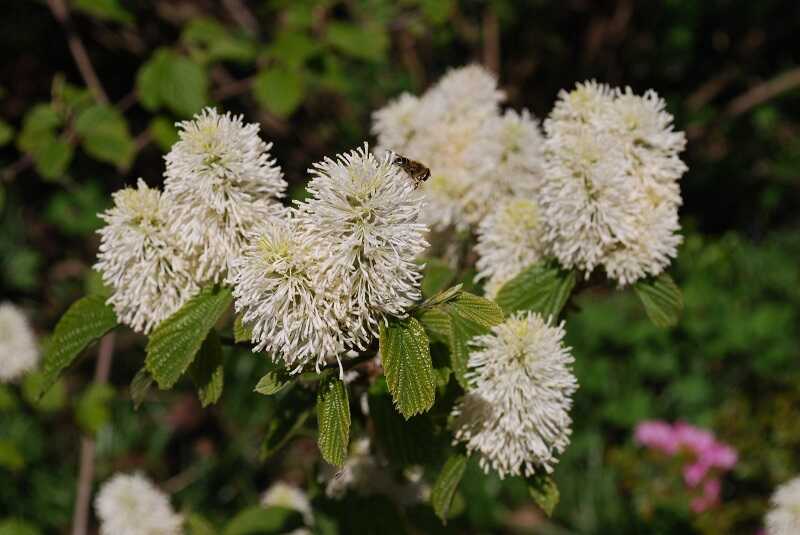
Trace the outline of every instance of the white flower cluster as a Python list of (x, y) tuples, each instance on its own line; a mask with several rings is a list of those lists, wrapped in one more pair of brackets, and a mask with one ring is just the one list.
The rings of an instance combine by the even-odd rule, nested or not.
[(8, 302), (2, 302), (0, 306), (0, 382), (8, 382), (16, 379), (37, 366), (39, 358), (39, 352), (34, 334), (26, 317), (18, 307)]
[(771, 499), (772, 508), (767, 514), (765, 519), (767, 535), (792, 535), (800, 533), (800, 476), (784, 484), (777, 488)]
[(256, 350), (270, 350), (295, 373), (312, 361), (318, 367), (352, 347), (363, 348), (377, 333), (379, 324), (387, 315), (402, 316), (407, 308), (420, 299), (420, 267), (414, 260), (427, 246), (425, 239), (426, 226), (418, 222), (421, 200), (410, 179), (392, 162), (389, 153), (380, 161), (365, 147), (315, 164), (308, 188), (310, 198), (288, 210), (280, 220), (267, 221), (250, 236), (251, 242), (235, 262), (229, 280), (233, 284), (236, 310), (243, 313), (244, 323), (251, 327)]
[(422, 188), (427, 200), (426, 220), (438, 231), (450, 226), (462, 229), (475, 225), (505, 197), (512, 194), (523, 195), (536, 190), (542, 179), (542, 137), (537, 123), (526, 110), (519, 114), (512, 111), (500, 114), (499, 106), (504, 97), (498, 89), (494, 76), (481, 67), (473, 65), (450, 71), (433, 87), (420, 97), (404, 94), (373, 115), (373, 131), (377, 135), (380, 149), (395, 152), (422, 163), (430, 168), (431, 176)]
[(139, 179), (137, 188), (126, 188), (113, 194), (114, 207), (99, 215), (107, 224), (98, 231), (101, 236), (97, 262), (93, 268), (101, 272), (104, 283), (114, 290), (107, 302), (113, 306), (119, 320), (138, 332), (147, 333), (182, 306), (186, 301), (199, 291), (194, 274), (194, 261), (180, 248), (177, 237), (168, 227), (175, 208), (170, 199), (156, 189), (148, 188), (143, 180)]
[(470, 389), (453, 410), (455, 442), (464, 442), (469, 452), (478, 454), (481, 467), (487, 471), (491, 468), (502, 478), (508, 475), (532, 476), (539, 468), (550, 474), (559, 454), (568, 446), (571, 430), (571, 420), (569, 413), (577, 383), (571, 369), (573, 359), (569, 349), (563, 345), (564, 325), (550, 326), (540, 315), (528, 312), (515, 314), (492, 329), (492, 333), (473, 338), (470, 343), (474, 349), (469, 356), (467, 377)]
[(681, 201), (678, 180), (687, 168), (678, 156), (685, 146), (685, 134), (673, 131), (672, 116), (665, 111), (666, 103), (651, 90), (643, 96), (634, 95), (629, 87), (623, 91), (589, 81), (570, 92), (562, 91), (550, 116), (545, 122), (545, 180), (538, 199), (547, 225), (546, 238), (551, 252), (565, 268), (577, 268), (587, 273), (601, 265), (608, 276), (624, 286), (644, 277), (659, 274), (676, 255), (680, 242), (678, 212)]
[(247, 233), (259, 222), (280, 213), (283, 208), (277, 200), (285, 188), (281, 173), (269, 156), (269, 146), (259, 138), (257, 124), (242, 125), (242, 118), (205, 109), (192, 120), (180, 123), (180, 139), (166, 157), (165, 192), (148, 188), (140, 178), (137, 188), (126, 188), (114, 194), (114, 206), (99, 216), (107, 223), (99, 232), (101, 239), (96, 268), (113, 292), (109, 300), (120, 320), (135, 330), (146, 334), (177, 310), (206, 283), (220, 281), (245, 243)]
[(302, 515), (304, 523), (308, 526), (314, 525), (314, 518), (311, 503), (305, 492), (299, 488), (281, 481), (278, 481), (270, 486), (264, 493), (261, 499), (261, 504), (266, 507), (281, 507), (299, 512)]
[(178, 535), (182, 533), (183, 518), (175, 513), (170, 504), (169, 497), (153, 485), (153, 483), (141, 474), (117, 474), (103, 484), (95, 500), (95, 507), (100, 523), (100, 535)]

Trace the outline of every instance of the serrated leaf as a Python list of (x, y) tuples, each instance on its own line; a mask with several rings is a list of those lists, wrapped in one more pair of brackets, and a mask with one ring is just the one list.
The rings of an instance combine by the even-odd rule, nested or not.
[(487, 299), (462, 291), (458, 296), (443, 307), (448, 313), (450, 321), (450, 330), (448, 338), (448, 343), (450, 350), (451, 363), (455, 377), (464, 390), (468, 387), (466, 378), (467, 366), (470, 352), (469, 341), (476, 336), (486, 334), (490, 328), (504, 320), (502, 311), (497, 304)]
[(84, 150), (91, 156), (98, 160), (113, 164), (119, 167), (127, 167), (130, 163), (135, 152), (135, 145), (124, 116), (114, 107), (102, 104), (97, 104), (87, 108), (80, 112), (75, 121), (75, 130), (81, 137)]
[(441, 308), (430, 308), (417, 313), (415, 316), (423, 326), (430, 337), (431, 341), (438, 341), (446, 343), (449, 339), (451, 328), (450, 315)]
[(136, 374), (132, 380), (129, 388), (131, 397), (133, 401), (135, 410), (136, 408), (137, 410), (145, 398), (154, 381), (145, 367), (142, 367)]
[(236, 514), (223, 530), (223, 535), (256, 535), (285, 533), (301, 525), (303, 519), (297, 511), (281, 507), (252, 506)]
[(459, 283), (452, 287), (445, 289), (430, 297), (417, 307), (418, 310), (423, 310), (432, 308), (437, 305), (442, 304), (453, 299), (458, 295), (462, 288), (463, 284)]
[(380, 331), (380, 351), (387, 383), (397, 408), (406, 419), (429, 410), (434, 403), (435, 393), (435, 382), (429, 345), (429, 340), (420, 322), (412, 317), (400, 320), (396, 319), (390, 320), (387, 325), (381, 324)]
[(435, 482), (431, 492), (431, 503), (437, 516), (446, 524), (451, 504), (456, 491), (465, 471), (467, 460), (466, 455), (454, 455), (447, 460)]
[(242, 315), (236, 315), (233, 326), (233, 330), (234, 340), (237, 343), (249, 343), (252, 338), (252, 328), (251, 328), (243, 323)]
[(73, 303), (59, 321), (44, 351), (42, 372), (43, 376), (40, 392), (40, 396), (54, 384), (63, 370), (69, 366), (88, 345), (97, 340), (117, 325), (117, 318), (112, 308), (105, 304), (105, 299), (101, 296), (93, 295), (82, 298)]
[(216, 403), (223, 392), (224, 380), (223, 355), (219, 338), (216, 332), (212, 328), (202, 345), (197, 356), (189, 368), (189, 374), (198, 391), (198, 396), (203, 407)]
[(657, 277), (638, 281), (634, 286), (636, 292), (644, 306), (648, 316), (657, 327), (670, 327), (678, 324), (683, 307), (683, 299), (681, 291), (669, 274), (663, 273)]
[(566, 303), (576, 283), (576, 276), (574, 271), (566, 271), (554, 265), (542, 262), (528, 268), (505, 284), (497, 294), (496, 301), (507, 314), (522, 310), (536, 311), (546, 318), (552, 317), (555, 321)]
[(206, 288), (186, 303), (170, 317), (165, 320), (151, 333), (146, 350), (145, 366), (156, 381), (161, 389), (171, 388), (192, 363), (211, 329), (230, 305), (232, 298), (230, 288)]
[(332, 465), (343, 466), (347, 454), (349, 443), (349, 436), (351, 421), (349, 403), (346, 385), (338, 378), (330, 377), (320, 385), (317, 398), (317, 413), (319, 433), (318, 438), (318, 445), (323, 458)]
[(453, 300), (448, 303), (452, 312), (456, 313), (465, 319), (482, 326), (489, 328), (500, 323), (504, 320), (504, 314), (500, 307), (494, 302), (485, 298), (477, 296), (468, 292), (461, 291)]
[(551, 516), (560, 499), (560, 495), (556, 484), (551, 477), (545, 474), (537, 474), (527, 479), (528, 489), (530, 495), (547, 516)]

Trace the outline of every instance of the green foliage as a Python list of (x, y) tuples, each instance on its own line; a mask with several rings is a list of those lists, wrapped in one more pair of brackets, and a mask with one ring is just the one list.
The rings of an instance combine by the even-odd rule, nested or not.
[(399, 411), (406, 418), (425, 412), (433, 405), (435, 394), (435, 383), (428, 338), (421, 324), (414, 317), (403, 319), (390, 319), (386, 325), (382, 323), (380, 327), (380, 352), (389, 390)]
[(135, 145), (129, 131), (127, 123), (123, 115), (114, 107), (107, 105), (97, 104), (84, 109), (75, 119), (74, 127), (77, 134), (81, 136), (83, 148), (91, 156), (98, 160), (110, 163), (126, 169), (130, 164), (135, 152)]
[(431, 490), (431, 503), (438, 517), (446, 524), (452, 501), (465, 470), (467, 463), (467, 457), (464, 455), (454, 455), (448, 459), (442, 468)]
[[(15, 130), (11, 125), (4, 121), (0, 120), (0, 147), (5, 145), (9, 143), (14, 138)], [(0, 208), (2, 208), (2, 204), (0, 202)]]
[(212, 329), (206, 337), (196, 357), (189, 367), (189, 374), (198, 391), (198, 396), (203, 407), (216, 403), (222, 394), (224, 383), (223, 353), (219, 338), (216, 332)]
[(256, 77), (253, 83), (253, 94), (258, 103), (267, 110), (279, 116), (284, 117), (291, 115), (303, 101), (305, 88), (302, 77), (297, 71), (278, 67), (270, 67), (260, 72)]
[(293, 386), (277, 395), (277, 404), (269, 420), (260, 451), (260, 460), (266, 460), (272, 456), (289, 442), (302, 428), (312, 413), (313, 409), (312, 401), (306, 393)]
[(189, 117), (200, 110), (208, 102), (208, 80), (207, 75), (203, 67), (194, 61), (168, 49), (159, 49), (139, 70), (136, 83), (139, 94), (140, 101), (148, 110), (153, 111), (165, 107), (180, 117)]
[(249, 343), (252, 338), (252, 329), (248, 327), (243, 323), (242, 319), (242, 315), (237, 315), (235, 318), (233, 328), (234, 341), (237, 343)]
[(300, 515), (295, 511), (279, 507), (267, 507), (253, 506), (240, 512), (230, 521), (222, 532), (222, 535), (264, 535), (285, 533), (301, 525)]
[(142, 367), (135, 375), (131, 382), (129, 389), (130, 391), (130, 395), (136, 409), (142, 404), (153, 384), (154, 380), (145, 367)]
[(446, 262), (436, 258), (426, 259), (424, 274), (421, 286), (423, 297), (427, 299), (446, 289), (451, 282), (455, 279), (456, 274)]
[(30, 155), (33, 159), (37, 172), (45, 178), (50, 179), (62, 178), (71, 161), (74, 153), (72, 146), (59, 136), (58, 128), (63, 124), (62, 118), (51, 104), (38, 104), (30, 109), (24, 118), (22, 131), (17, 139), (17, 145), (20, 150)]
[(211, 63), (221, 61), (230, 61), (240, 63), (247, 63), (253, 61), (256, 55), (256, 43), (247, 37), (237, 34), (230, 30), (214, 19), (210, 18), (197, 18), (190, 21), (182, 33), (181, 39), (189, 48), (193, 57), (202, 63)]
[(162, 322), (151, 334), (148, 341), (145, 362), (146, 367), (161, 389), (171, 388), (193, 362), (203, 343), (214, 325), (231, 304), (232, 298), (230, 288), (206, 288), (186, 303), (171, 316)]
[(343, 465), (348, 451), (351, 422), (350, 411), (347, 388), (343, 381), (337, 378), (329, 377), (320, 384), (317, 396), (317, 421), (319, 430), (318, 439), (318, 445), (323, 458), (329, 463), (339, 466)]
[(373, 61), (379, 61), (384, 58), (388, 45), (388, 37), (385, 30), (381, 27), (376, 25), (370, 25), (358, 26), (353, 24), (341, 22), (332, 22), (327, 25), (325, 38), (328, 43), (345, 54), (355, 58)]
[(123, 8), (120, 4), (119, 0), (71, 0), (71, 6), (78, 10), (95, 17), (104, 20), (126, 24), (130, 24), (135, 20), (130, 12)]
[(538, 506), (542, 509), (548, 517), (551, 516), (560, 498), (559, 492), (556, 484), (549, 475), (538, 473), (533, 476), (529, 477), (527, 481), (528, 485), (528, 490), (530, 495)]
[(15, 519), (0, 520), (0, 535), (39, 535), (41, 532), (34, 526), (26, 521)]
[(267, 396), (276, 394), (291, 384), (291, 379), (287, 372), (275, 364), (270, 364), (270, 371), (263, 375), (256, 385), (254, 391)]
[(522, 310), (527, 310), (540, 313), (546, 318), (551, 317), (556, 320), (571, 294), (576, 282), (576, 275), (574, 271), (566, 271), (554, 264), (542, 262), (533, 265), (515, 277), (504, 285), (497, 294), (496, 301), (507, 314)]
[(634, 287), (636, 292), (643, 304), (648, 315), (655, 325), (662, 327), (671, 327), (678, 323), (683, 306), (683, 298), (679, 288), (667, 273), (663, 273), (657, 277), (638, 281)]
[(77, 402), (75, 409), (75, 414), (76, 420), (82, 429), (87, 433), (91, 435), (95, 434), (110, 421), (111, 415), (109, 404), (114, 397), (115, 393), (114, 388), (107, 384), (97, 383), (92, 383), (81, 395)]
[(59, 321), (52, 336), (46, 346), (43, 353), (43, 379), (40, 391), (42, 395), (55, 383), (62, 371), (70, 365), (88, 345), (97, 340), (117, 325), (117, 318), (111, 307), (105, 304), (105, 297), (96, 295), (91, 295), (74, 302)]

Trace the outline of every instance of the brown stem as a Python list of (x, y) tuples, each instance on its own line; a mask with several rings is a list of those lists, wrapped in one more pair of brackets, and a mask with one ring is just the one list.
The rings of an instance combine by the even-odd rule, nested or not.
[(244, 29), (250, 33), (255, 34), (258, 32), (258, 21), (242, 0), (223, 0), (223, 4), (234, 20)]
[(759, 105), (783, 93), (800, 86), (800, 67), (796, 67), (783, 73), (752, 88), (732, 101), (729, 105), (726, 112), (729, 116), (734, 117), (748, 111), (754, 107)]
[(93, 67), (87, 51), (80, 38), (72, 25), (68, 8), (64, 0), (47, 0), (48, 5), (54, 16), (62, 26), (66, 34), (69, 48), (84, 81), (99, 102), (106, 104), (109, 100)]
[(487, 7), (483, 17), (483, 62), (484, 66), (499, 76), (500, 62), (500, 30), (498, 18), (495, 12), (491, 7)]
[[(94, 474), (95, 440), (88, 436), (84, 436), (81, 441), (80, 464), (77, 493), (73, 518), (72, 535), (87, 535), (88, 523), (92, 485)], [(112, 332), (103, 337), (100, 342), (96, 364), (94, 382), (99, 385), (107, 382), (109, 377), (114, 347), (114, 333)]]

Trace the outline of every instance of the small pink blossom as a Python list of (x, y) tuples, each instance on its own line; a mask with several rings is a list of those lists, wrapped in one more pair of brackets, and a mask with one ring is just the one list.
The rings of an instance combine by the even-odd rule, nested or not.
[(701, 513), (713, 507), (719, 503), (721, 484), (719, 478), (714, 478), (706, 481), (703, 487), (703, 493), (700, 495), (692, 499), (690, 505), (693, 511), (697, 513)]
[(640, 444), (660, 451), (669, 455), (674, 455), (678, 450), (679, 445), (674, 432), (672, 426), (665, 422), (661, 421), (643, 421), (638, 424), (635, 431), (635, 438)]

